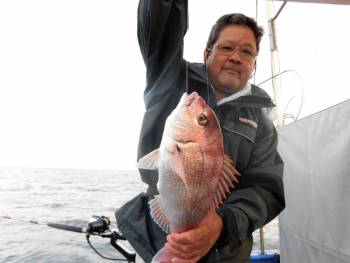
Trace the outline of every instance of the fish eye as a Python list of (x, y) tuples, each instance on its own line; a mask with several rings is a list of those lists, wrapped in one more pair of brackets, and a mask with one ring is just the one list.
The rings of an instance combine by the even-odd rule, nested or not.
[(197, 121), (199, 125), (203, 126), (207, 124), (208, 123), (208, 119), (206, 115), (202, 113), (197, 116)]

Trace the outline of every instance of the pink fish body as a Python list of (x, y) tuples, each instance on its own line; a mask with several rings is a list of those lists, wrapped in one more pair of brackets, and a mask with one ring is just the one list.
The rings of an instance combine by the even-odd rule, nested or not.
[[(235, 170), (229, 158), (224, 155), (223, 142), (220, 126), (214, 112), (198, 94), (195, 92), (189, 95), (184, 94), (177, 106), (166, 121), (160, 148), (150, 153), (139, 160), (138, 167), (144, 169), (158, 169), (159, 177), (157, 186), (159, 193), (154, 199), (149, 202), (152, 216), (155, 222), (166, 232), (182, 232), (196, 227), (210, 211), (216, 209), (223, 201), (230, 187), (234, 188), (233, 181), (237, 181), (236, 176), (240, 174)], [(153, 258), (152, 262), (171, 262), (171, 253), (164, 247)]]

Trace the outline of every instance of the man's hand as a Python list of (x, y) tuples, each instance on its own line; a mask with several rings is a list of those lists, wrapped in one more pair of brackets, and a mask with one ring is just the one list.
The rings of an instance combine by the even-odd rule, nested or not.
[(211, 248), (218, 239), (221, 233), (223, 225), (221, 217), (215, 212), (213, 211), (206, 216), (198, 226), (198, 227), (185, 232), (179, 233), (172, 233), (167, 236), (167, 242), (165, 246), (173, 252), (177, 257), (171, 261), (173, 262), (190, 263), (196, 262), (204, 256)]

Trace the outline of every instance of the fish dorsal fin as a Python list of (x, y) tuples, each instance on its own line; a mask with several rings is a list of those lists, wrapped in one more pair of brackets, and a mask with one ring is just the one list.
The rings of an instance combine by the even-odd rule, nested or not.
[(139, 159), (138, 164), (137, 162), (137, 167), (141, 169), (151, 170), (155, 170), (158, 169), (159, 151), (159, 149), (157, 149), (151, 152)]
[(170, 233), (170, 225), (168, 220), (164, 214), (161, 207), (161, 203), (160, 196), (156, 194), (155, 198), (150, 201), (149, 202), (150, 209), (150, 213), (155, 222), (159, 225), (161, 229), (167, 233)]
[(226, 154), (224, 157), (223, 168), (218, 184), (216, 194), (213, 198), (213, 207), (216, 208), (221, 204), (222, 204), (227, 195), (230, 191), (230, 187), (235, 189), (234, 182), (239, 183), (237, 177), (240, 176), (239, 172), (236, 170), (231, 159)]

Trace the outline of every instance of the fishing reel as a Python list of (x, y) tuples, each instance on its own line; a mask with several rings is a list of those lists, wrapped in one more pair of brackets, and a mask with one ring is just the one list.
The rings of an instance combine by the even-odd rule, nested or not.
[[(93, 215), (90, 219), (87, 227), (85, 231), (86, 235), (86, 239), (90, 247), (101, 257), (105, 259), (122, 261), (135, 262), (135, 253), (127, 249), (122, 245), (117, 242), (120, 240), (124, 241), (127, 239), (116, 229), (110, 229), (111, 222), (109, 218), (105, 216), (101, 216)], [(102, 255), (90, 242), (90, 235), (96, 235), (101, 237), (110, 239), (110, 243), (118, 252), (126, 258), (124, 259), (110, 258)]]
[(87, 226), (86, 233), (89, 234), (101, 234), (109, 230), (109, 227), (111, 222), (109, 218), (104, 216), (101, 216), (93, 215), (89, 221), (88, 228)]

